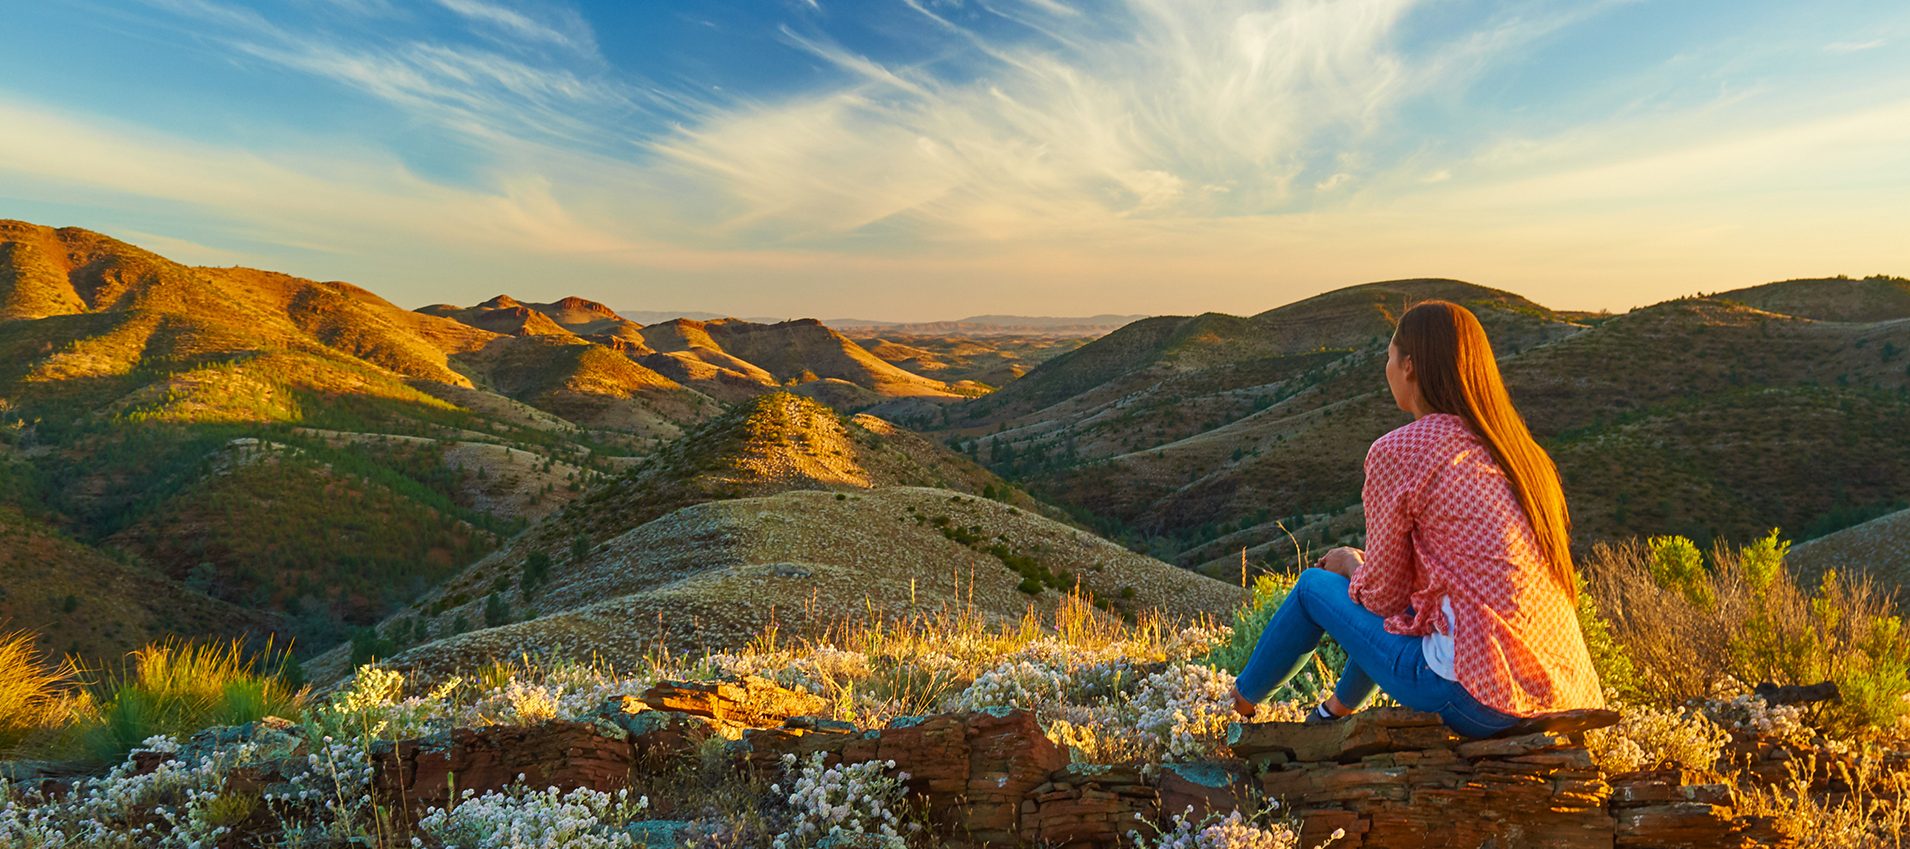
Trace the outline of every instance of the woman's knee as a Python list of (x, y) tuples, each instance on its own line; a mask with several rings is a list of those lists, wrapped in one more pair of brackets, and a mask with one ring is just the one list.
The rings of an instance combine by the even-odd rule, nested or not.
[(1349, 579), (1325, 569), (1311, 568), (1301, 571), (1296, 579), (1291, 593), (1330, 598), (1330, 594), (1336, 594), (1341, 597), (1346, 597)]
[(1289, 594), (1303, 605), (1316, 620), (1327, 605), (1343, 601), (1348, 598), (1349, 579), (1323, 569), (1306, 569), (1299, 574)]

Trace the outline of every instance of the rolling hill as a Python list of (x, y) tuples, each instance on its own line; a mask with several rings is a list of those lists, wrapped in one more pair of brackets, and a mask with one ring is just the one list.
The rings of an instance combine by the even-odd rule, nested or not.
[(884, 331), (883, 335), (851, 337), (854, 341), (881, 359), (908, 371), (944, 380), (959, 390), (991, 389), (1003, 386), (1018, 379), (1039, 364), (1076, 348), (1088, 341), (1088, 337), (1023, 335), (982, 337), (924, 334), (904, 334)]
[(46, 650), (99, 661), (115, 659), (145, 643), (172, 635), (232, 638), (269, 632), (281, 628), (275, 617), (215, 599), (206, 593), (153, 571), (113, 558), (97, 549), (58, 534), (53, 528), (13, 507), (0, 507), (0, 562), (6, 565), (5, 579), (0, 581), (0, 622), (6, 630), (27, 629), (39, 634)]
[(1813, 587), (1824, 573), (1831, 570), (1852, 571), (1875, 580), (1905, 601), (1903, 588), (1910, 579), (1910, 509), (1900, 509), (1797, 545), (1791, 549), (1788, 563), (1800, 576), (1800, 584)]
[[(349, 283), (313, 281), (258, 269), (189, 267), (92, 231), (0, 220), (0, 425), (0, 509), (24, 508), (19, 521), (98, 562), (127, 563), (140, 580), (101, 579), (96, 609), (141, 610), (160, 600), (180, 617), (130, 615), (118, 641), (80, 641), (84, 650), (114, 654), (173, 624), (192, 633), (219, 634), (268, 622), (309, 648), (327, 645), (480, 556), (525, 523), (554, 509), (626, 457), (720, 411), (719, 404), (593, 344), (506, 335), (403, 309)], [(0, 589), (12, 589), (28, 579), (9, 568)]]
[(1044, 364), (1014, 384), (952, 413), (945, 435), (1042, 498), (1075, 510), (1082, 521), (1156, 554), (1221, 575), (1236, 568), (1241, 548), (1260, 559), (1288, 563), (1295, 543), (1315, 547), (1359, 538), (1360, 461), (1372, 439), (1404, 422), (1379, 377), (1391, 318), (1403, 304), (1425, 297), (1457, 298), (1478, 312), (1494, 338), (1508, 383), (1535, 431), (1560, 461), (1581, 543), (1649, 532), (1746, 538), (1776, 525), (1803, 532), (1838, 512), (1900, 497), (1910, 486), (1910, 445), (1895, 422), (1910, 411), (1910, 321), (1832, 322), (1773, 313), (1720, 297), (1683, 299), (1612, 317), (1567, 316), (1508, 295), (1449, 281), (1405, 281), (1345, 289), (1248, 318), (1217, 316), (1146, 319)]
[[(957, 572), (965, 594), (973, 580), (979, 611), (992, 617), (1019, 618), (1029, 603), (1052, 605), (1072, 574), (1114, 610), (1158, 609), (1185, 614), (1228, 611), (1240, 590), (1126, 551), (1045, 514), (1049, 510), (980, 467), (928, 440), (869, 415), (846, 416), (804, 396), (781, 392), (762, 396), (704, 424), (621, 476), (601, 485), (387, 620), (378, 630), (385, 652), (405, 651), (398, 662), (430, 666), (526, 651), (589, 650), (623, 659), (662, 646), (678, 651), (741, 645), (774, 615), (782, 629), (812, 633), (846, 614), (900, 614), (914, 606), (949, 600)], [(315, 677), (348, 672), (353, 653), (340, 647), (308, 665)], [(634, 616), (647, 623), (665, 613), (662, 635), (638, 639)], [(806, 580), (776, 581), (785, 572)]]
[(898, 397), (952, 401), (986, 391), (985, 387), (955, 386), (898, 367), (812, 318), (765, 324), (736, 319), (697, 320), (679, 317), (644, 327), (595, 302), (573, 297), (547, 304), (521, 302), (503, 294), (470, 308), (441, 304), (420, 309), (421, 313), (454, 319), (476, 328), (552, 342), (561, 337), (611, 348), (664, 381), (684, 386), (725, 402), (735, 402), (781, 388), (789, 388), (843, 409), (861, 409)]
[(1870, 322), (1910, 318), (1910, 279), (1880, 276), (1859, 279), (1835, 278), (1789, 280), (1715, 294), (1715, 299), (1739, 303), (1762, 310), (1823, 321), (1852, 322)]

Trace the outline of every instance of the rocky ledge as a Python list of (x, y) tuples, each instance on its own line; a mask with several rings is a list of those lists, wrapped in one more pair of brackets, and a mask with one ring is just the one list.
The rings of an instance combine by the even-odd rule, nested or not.
[[(1340, 849), (1466, 847), (1574, 849), (1781, 846), (1793, 843), (1767, 820), (1738, 813), (1736, 789), (1715, 776), (1668, 769), (1605, 776), (1585, 749), (1584, 732), (1617, 722), (1609, 710), (1567, 714), (1499, 738), (1469, 741), (1453, 735), (1435, 716), (1398, 709), (1371, 709), (1334, 724), (1257, 723), (1232, 726), (1223, 757), (1198, 762), (1105, 765), (1070, 762), (1069, 752), (1048, 739), (1027, 710), (996, 709), (905, 718), (869, 731), (814, 715), (822, 700), (753, 678), (733, 681), (664, 683), (637, 697), (614, 698), (588, 717), (533, 725), (476, 728), (380, 746), (373, 753), (374, 790), (396, 809), (415, 814), (469, 789), (480, 793), (525, 782), (535, 787), (624, 789), (693, 761), (726, 760), (737, 770), (780, 771), (785, 754), (802, 758), (821, 751), (828, 762), (891, 761), (949, 846), (1115, 847), (1144, 820), (1160, 824), (1175, 814), (1256, 810), (1271, 799), (1300, 821), (1303, 847), (1328, 842)], [(653, 848), (674, 845), (668, 802), (661, 800), (646, 836)], [(287, 737), (287, 762), (301, 760), (301, 742)], [(262, 731), (285, 737), (296, 730), (267, 724)]]

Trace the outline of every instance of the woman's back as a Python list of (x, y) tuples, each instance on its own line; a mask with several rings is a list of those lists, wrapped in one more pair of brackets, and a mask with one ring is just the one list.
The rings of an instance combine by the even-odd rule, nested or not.
[(1603, 697), (1568, 594), (1563, 590), (1510, 483), (1483, 442), (1458, 415), (1435, 413), (1420, 418), (1376, 440), (1367, 457), (1365, 493), (1368, 537), (1365, 562), (1350, 585), (1354, 599), (1386, 618), (1388, 632), (1412, 635), (1448, 632), (1440, 612), (1440, 599), (1449, 599), (1453, 610), (1454, 674), (1485, 705), (1516, 715), (1603, 705)]

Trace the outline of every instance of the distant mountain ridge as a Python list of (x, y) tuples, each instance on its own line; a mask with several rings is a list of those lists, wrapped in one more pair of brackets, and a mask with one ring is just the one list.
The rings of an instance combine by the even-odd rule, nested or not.
[(890, 398), (926, 398), (954, 400), (983, 390), (955, 386), (907, 371), (880, 358), (815, 319), (796, 319), (769, 324), (726, 318), (707, 321), (679, 318), (643, 326), (598, 303), (574, 297), (547, 304), (521, 302), (503, 294), (470, 308), (442, 305), (421, 308), (418, 312), (450, 318), (472, 326), (522, 337), (560, 337), (600, 345), (620, 353), (659, 380), (684, 386), (721, 401), (734, 402), (785, 386), (848, 409), (872, 406)]
[(924, 335), (1017, 336), (1021, 335), (1084, 336), (1098, 336), (1148, 316), (1104, 314), (1081, 317), (1022, 316), (1014, 315), (979, 315), (953, 320), (921, 322), (896, 322), (843, 318), (823, 320), (826, 325), (845, 332), (875, 332), (891, 334)]
[[(896, 334), (994, 336), (998, 335), (1081, 336), (1099, 335), (1148, 316), (1109, 314), (1071, 317), (1004, 315), (988, 314), (950, 320), (909, 322), (848, 318), (821, 319), (821, 323), (837, 331), (854, 334), (881, 332)], [(721, 313), (698, 311), (673, 312), (669, 311), (621, 310), (618, 315), (641, 324), (655, 324), (680, 319), (706, 321), (733, 318)], [(790, 319), (767, 317), (744, 317), (739, 320), (760, 324), (775, 324)]]

